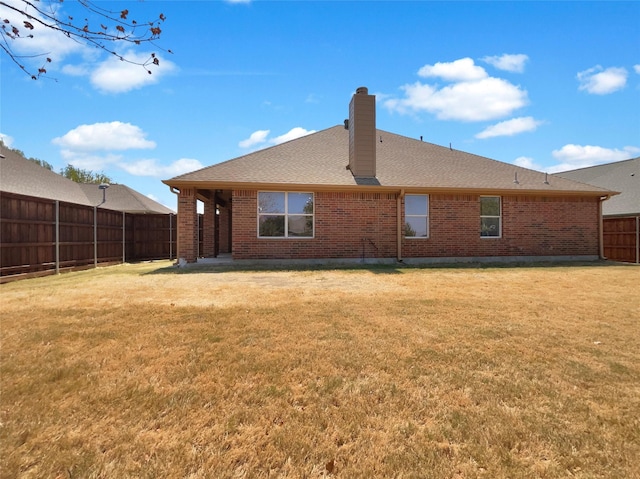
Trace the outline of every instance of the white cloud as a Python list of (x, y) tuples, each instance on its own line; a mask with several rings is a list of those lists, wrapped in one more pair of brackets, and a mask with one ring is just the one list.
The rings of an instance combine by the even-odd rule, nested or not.
[(267, 138), (271, 130), (258, 130), (252, 133), (249, 138), (239, 142), (239, 146), (242, 148), (251, 148), (261, 144), (275, 145), (290, 141), (313, 133), (317, 130), (307, 130), (301, 127), (293, 127), (291, 130), (284, 134), (273, 138)]
[(310, 134), (315, 133), (315, 130), (307, 130), (303, 128), (299, 127), (293, 127), (290, 131), (269, 141), (273, 144), (279, 144), (299, 138)]
[(75, 65), (67, 64), (62, 67), (61, 71), (66, 74), (72, 76), (88, 76), (90, 73), (90, 69), (87, 64), (83, 64)]
[[(43, 65), (47, 57), (52, 58), (52, 63), (44, 67), (49, 68), (52, 64), (55, 69), (55, 64), (71, 54), (78, 53), (90, 54), (91, 49), (84, 45), (69, 38), (60, 31), (44, 26), (39, 22), (50, 23), (32, 8), (27, 8), (24, 0), (5, 0), (9, 6), (14, 7), (20, 11), (26, 11), (37, 20), (30, 20), (24, 15), (10, 8), (3, 9), (2, 20), (7, 20), (20, 31), (20, 38), (16, 40), (7, 39), (12, 49), (16, 54), (24, 56), (21, 60), (32, 64), (32, 68), (37, 68)], [(46, 8), (51, 9), (53, 14), (62, 17), (62, 2), (47, 2)], [(33, 30), (28, 30), (23, 26), (26, 19), (33, 25)], [(33, 35), (32, 39), (28, 35)]]
[(507, 116), (528, 103), (527, 91), (503, 79), (489, 76), (483, 67), (477, 66), (471, 58), (463, 58), (455, 61), (423, 66), (418, 73), (421, 77), (437, 77), (452, 83), (445, 86), (417, 82), (413, 84), (407, 84), (401, 87), (404, 92), (404, 98), (389, 98), (382, 103), (389, 109), (403, 114), (410, 113), (429, 112), (444, 120), (477, 121), (491, 120)]
[(524, 72), (524, 67), (529, 58), (526, 54), (504, 54), (500, 56), (488, 56), (481, 59), (499, 69), (511, 72), (520, 73)]
[(139, 176), (164, 177), (174, 177), (186, 173), (201, 169), (205, 166), (199, 161), (195, 159), (181, 158), (168, 165), (159, 164), (156, 159), (146, 159), (129, 162), (119, 162), (117, 165), (132, 175)]
[(631, 146), (626, 146), (622, 149), (611, 149), (598, 146), (568, 144), (557, 150), (553, 150), (552, 154), (560, 163), (550, 168), (548, 172), (557, 172), (593, 166), (600, 164), (630, 159), (640, 152), (640, 148)]
[(239, 147), (244, 148), (250, 148), (257, 145), (264, 143), (266, 139), (270, 132), (270, 130), (258, 130), (253, 132), (248, 139), (243, 140), (239, 142)]
[(610, 94), (623, 88), (626, 84), (628, 72), (625, 68), (612, 67), (604, 69), (599, 65), (578, 73), (577, 78), (580, 84), (578, 89), (587, 91), (588, 93), (601, 95)]
[(418, 71), (418, 75), (422, 77), (439, 77), (448, 81), (468, 81), (485, 79), (488, 75), (482, 67), (475, 65), (473, 59), (467, 57), (452, 62), (436, 63), (433, 65), (425, 65)]
[(389, 99), (384, 103), (387, 108), (403, 113), (425, 111), (435, 114), (437, 118), (445, 120), (478, 121), (487, 121), (507, 116), (528, 103), (527, 92), (503, 79), (490, 77), (475, 81), (466, 81), (440, 88), (418, 82), (414, 84), (401, 87), (405, 93), (405, 97), (401, 99)]
[(146, 133), (137, 126), (127, 123), (115, 121), (107, 123), (97, 123), (89, 125), (81, 125), (61, 136), (53, 139), (51, 142), (61, 147), (61, 155), (66, 162), (80, 168), (92, 170), (101, 170), (108, 166), (121, 162), (122, 156), (112, 152), (134, 149), (152, 149), (156, 147), (156, 143), (146, 139)]
[(0, 139), (2, 140), (6, 147), (11, 148), (13, 144), (14, 140), (11, 136), (1, 133), (0, 134)]
[(105, 150), (110, 151), (117, 150), (140, 149), (152, 149), (156, 147), (156, 143), (145, 138), (146, 134), (137, 126), (127, 123), (115, 121), (108, 123), (97, 123), (89, 125), (81, 125), (70, 131), (61, 137), (54, 138), (51, 142), (66, 149), (76, 151), (80, 150), (85, 151)]
[(517, 158), (513, 162), (513, 164), (521, 167), (530, 169), (535, 170), (542, 171), (542, 166), (535, 162), (535, 160), (529, 157), (522, 156)]
[(638, 64), (633, 66), (634, 70), (637, 74), (640, 74), (640, 64)]
[(150, 59), (150, 53), (127, 51), (121, 55), (129, 61), (123, 61), (114, 56), (109, 57), (104, 61), (100, 63), (90, 76), (90, 80), (93, 86), (103, 93), (122, 93), (141, 88), (148, 85), (157, 83), (161, 77), (175, 70), (175, 64), (170, 61), (158, 56), (159, 64), (158, 66), (151, 64), (147, 67), (154, 73), (150, 74), (142, 66), (129, 62), (144, 63)]
[(535, 120), (533, 117), (520, 117), (505, 121), (504, 121), (488, 127), (481, 132), (475, 135), (476, 138), (481, 139), (502, 136), (512, 136), (517, 134), (536, 130), (538, 126), (542, 124), (542, 121)]

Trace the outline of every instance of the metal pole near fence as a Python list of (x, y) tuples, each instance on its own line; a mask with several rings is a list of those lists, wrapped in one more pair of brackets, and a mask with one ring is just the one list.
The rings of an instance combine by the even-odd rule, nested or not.
[(97, 251), (97, 208), (98, 207), (94, 206), (94, 267), (98, 268), (97, 267), (98, 262)]

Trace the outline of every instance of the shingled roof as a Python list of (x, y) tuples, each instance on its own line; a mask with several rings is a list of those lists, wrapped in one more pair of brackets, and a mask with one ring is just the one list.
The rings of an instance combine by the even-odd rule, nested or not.
[(103, 208), (130, 213), (140, 214), (155, 213), (167, 214), (174, 213), (174, 211), (160, 204), (125, 185), (119, 184), (111, 184), (107, 190), (105, 196), (106, 201), (102, 204), (103, 192), (94, 184), (81, 184), (80, 186), (89, 199), (92, 204), (98, 205)]
[(553, 176), (565, 178), (590, 184), (620, 192), (620, 194), (603, 203), (603, 215), (608, 216), (640, 215), (640, 157), (632, 159), (557, 173)]
[(349, 133), (343, 126), (338, 125), (300, 138), (164, 181), (164, 183), (174, 187), (223, 188), (281, 188), (394, 190), (469, 191), (482, 192), (568, 194), (603, 196), (611, 192), (606, 189), (535, 171), (487, 158), (376, 129), (376, 155), (377, 169), (375, 178), (355, 178), (346, 167), (349, 163)]
[(72, 181), (31, 161), (25, 159), (13, 151), (3, 148), (0, 157), (0, 191), (13, 193), (40, 198), (49, 199), (84, 205), (90, 205), (89, 200), (79, 184)]
[(0, 154), (0, 191), (67, 202), (71, 203), (139, 214), (147, 213), (164, 214), (174, 213), (172, 210), (156, 202), (125, 185), (113, 184), (109, 186), (106, 196), (106, 202), (102, 203), (103, 194), (96, 184), (80, 184), (72, 181), (31, 161), (25, 159), (13, 151), (3, 148)]

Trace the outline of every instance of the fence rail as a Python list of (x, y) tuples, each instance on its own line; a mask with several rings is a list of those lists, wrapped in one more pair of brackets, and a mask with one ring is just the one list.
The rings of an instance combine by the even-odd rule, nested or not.
[(172, 259), (176, 256), (177, 228), (176, 216), (172, 214), (133, 214), (64, 202), (2, 192), (0, 196), (0, 282), (26, 277), (44, 275), (71, 269), (82, 269), (121, 262), (160, 259)]

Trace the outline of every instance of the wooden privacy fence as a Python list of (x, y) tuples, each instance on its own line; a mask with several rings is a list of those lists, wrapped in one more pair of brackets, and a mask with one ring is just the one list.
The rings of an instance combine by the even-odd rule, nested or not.
[(170, 214), (133, 214), (64, 202), (2, 192), (0, 196), (0, 282), (25, 277), (56, 273), (62, 270), (81, 269), (122, 262), (158, 259), (172, 259), (176, 256), (177, 227), (176, 215)]
[(640, 216), (631, 217), (613, 218), (603, 218), (603, 232), (604, 254), (607, 259), (624, 262), (640, 263)]

